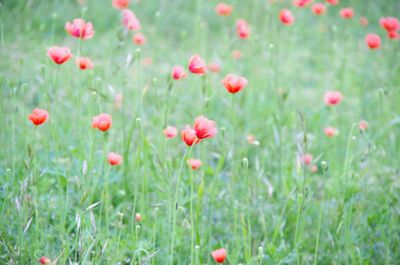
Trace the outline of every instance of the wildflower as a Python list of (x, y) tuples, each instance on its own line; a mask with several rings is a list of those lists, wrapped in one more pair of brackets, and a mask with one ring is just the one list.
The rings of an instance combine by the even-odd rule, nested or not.
[(214, 137), (217, 133), (218, 131), (215, 122), (203, 116), (202, 116), (195, 118), (194, 129), (195, 133), (197, 137), (197, 138), (201, 139), (210, 138)]
[(177, 133), (177, 131), (176, 127), (172, 126), (167, 126), (163, 131), (164, 135), (168, 138), (172, 138), (176, 137)]
[(295, 22), (295, 18), (290, 10), (286, 9), (280, 10), (279, 17), (281, 21), (284, 25), (291, 25)]
[(49, 48), (47, 52), (48, 57), (52, 59), (56, 64), (62, 64), (66, 62), (71, 58), (73, 57), (68, 47), (62, 47), (54, 46), (50, 48)]
[(342, 98), (342, 96), (341, 92), (337, 91), (327, 91), (324, 96), (324, 100), (326, 105), (332, 106), (337, 105), (341, 102)]
[(215, 262), (219, 263), (223, 263), (225, 260), (227, 256), (227, 251), (223, 248), (221, 248), (211, 252), (211, 255), (215, 261)]
[(96, 128), (102, 131), (106, 131), (111, 127), (112, 123), (112, 116), (106, 113), (102, 113), (92, 118), (92, 127), (95, 128)]
[(78, 66), (81, 70), (92, 69), (93, 69), (94, 66), (91, 60), (89, 59), (91, 58), (83, 57), (79, 57), (81, 58), (77, 58), (76, 62)]
[(247, 86), (248, 82), (246, 78), (239, 76), (238, 76), (231, 74), (227, 74), (226, 77), (220, 82), (224, 85), (228, 92), (232, 93), (236, 93), (243, 89), (243, 88)]
[(340, 16), (344, 19), (350, 19), (352, 18), (354, 14), (354, 10), (350, 7), (346, 7), (348, 8), (342, 8), (340, 11)]
[(79, 18), (75, 18), (72, 23), (68, 22), (64, 25), (66, 30), (72, 37), (79, 38), (86, 40), (86, 39), (90, 39), (94, 36), (95, 30), (94, 32), (93, 26), (91, 22), (85, 22), (83, 19)]
[(215, 10), (216, 13), (221, 16), (230, 16), (233, 11), (234, 7), (231, 5), (221, 2), (216, 5)]
[(37, 108), (36, 107), (28, 117), (29, 120), (36, 126), (38, 126), (44, 123), (48, 120), (49, 116), (49, 113), (45, 110)]
[(204, 61), (201, 57), (197, 55), (193, 55), (189, 60), (189, 63), (188, 68), (190, 72), (194, 74), (201, 75), (205, 74), (207, 70), (206, 65)]
[(184, 79), (187, 75), (183, 67), (181, 66), (174, 66), (172, 70), (172, 71), (171, 75), (174, 80), (179, 80)]
[(110, 152), (107, 157), (108, 161), (111, 166), (116, 166), (121, 164), (122, 160), (122, 156), (116, 153)]
[(371, 34), (366, 35), (365, 40), (365, 41), (367, 45), (370, 49), (378, 49), (381, 45), (381, 40), (379, 35), (370, 33)]
[(188, 165), (194, 170), (196, 170), (201, 167), (202, 163), (201, 160), (196, 159), (192, 159), (192, 158), (188, 160)]

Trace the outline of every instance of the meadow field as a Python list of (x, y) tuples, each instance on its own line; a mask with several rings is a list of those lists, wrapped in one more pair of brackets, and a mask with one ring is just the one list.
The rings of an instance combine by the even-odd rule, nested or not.
[(0, 142), (0, 264), (55, 264), (182, 265), (229, 264), (233, 265), (268, 264), (393, 265), (400, 264), (400, 41), (400, 0), (231, 0), (118, 0), (0, 0)]

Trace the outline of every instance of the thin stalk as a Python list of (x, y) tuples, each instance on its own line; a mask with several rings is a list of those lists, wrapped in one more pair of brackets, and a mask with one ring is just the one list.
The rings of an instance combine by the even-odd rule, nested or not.
[(177, 210), (178, 209), (177, 204), (179, 192), (179, 184), (180, 184), (183, 165), (187, 159), (187, 157), (191, 155), (190, 154), (195, 144), (194, 142), (191, 147), (185, 149), (185, 152), (180, 163), (177, 182), (176, 185), (174, 202), (173, 207), (172, 228), (171, 238), (170, 249), (170, 265), (173, 265), (174, 248), (175, 238), (176, 216)]

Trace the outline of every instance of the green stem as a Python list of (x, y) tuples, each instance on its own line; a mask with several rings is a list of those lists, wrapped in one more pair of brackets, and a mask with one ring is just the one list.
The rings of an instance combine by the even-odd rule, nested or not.
[(188, 157), (189, 157), (192, 150), (195, 144), (194, 142), (190, 148), (186, 148), (185, 152), (180, 164), (177, 181), (175, 191), (175, 197), (173, 206), (172, 229), (171, 237), (170, 250), (170, 265), (173, 265), (174, 248), (175, 238), (176, 216), (176, 214), (178, 209), (178, 205), (177, 201), (178, 201), (179, 190), (179, 186), (181, 179), (182, 172), (183, 166), (187, 158)]

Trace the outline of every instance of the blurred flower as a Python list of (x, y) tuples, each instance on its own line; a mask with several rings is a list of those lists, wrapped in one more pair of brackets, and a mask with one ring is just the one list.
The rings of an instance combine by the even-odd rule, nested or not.
[(370, 33), (371, 34), (367, 34), (365, 38), (365, 42), (370, 49), (378, 49), (381, 45), (381, 40), (379, 35)]
[(196, 159), (192, 159), (192, 158), (187, 161), (189, 166), (194, 170), (196, 170), (201, 167), (202, 163), (201, 160)]
[(233, 11), (234, 7), (231, 5), (221, 2), (216, 5), (215, 10), (216, 13), (221, 16), (230, 16)]
[(249, 37), (250, 33), (250, 30), (247, 21), (243, 19), (239, 19), (236, 24), (236, 31), (239, 38), (243, 39), (247, 39)]
[(92, 127), (95, 128), (96, 128), (102, 131), (106, 131), (111, 127), (112, 123), (112, 116), (106, 113), (102, 113), (92, 118)]
[(388, 31), (387, 34), (388, 38), (393, 39), (399, 39), (399, 33), (396, 31)]
[(223, 248), (221, 248), (211, 252), (211, 255), (215, 261), (215, 262), (219, 263), (223, 263), (225, 260), (227, 256), (227, 251)]
[(62, 47), (54, 46), (50, 48), (49, 48), (47, 52), (48, 57), (49, 57), (57, 64), (62, 64), (74, 56), (71, 53), (69, 48), (67, 47)]
[(189, 63), (188, 68), (190, 72), (194, 74), (201, 75), (205, 74), (207, 70), (206, 65), (203, 59), (198, 55), (194, 55), (189, 59)]
[(112, 166), (120, 165), (122, 161), (122, 156), (116, 153), (110, 152), (107, 157), (109, 164)]
[(142, 217), (140, 213), (136, 213), (135, 216), (135, 221), (137, 222), (141, 222), (142, 221)]
[(176, 127), (172, 126), (167, 126), (163, 131), (164, 135), (168, 138), (173, 138), (177, 135), (177, 131)]
[(196, 135), (196, 131), (192, 129), (189, 125), (186, 125), (185, 129), (181, 130), (181, 135), (182, 141), (183, 141), (187, 144), (185, 145), (192, 146), (193, 144), (197, 144), (201, 141)]
[(328, 137), (332, 137), (336, 136), (339, 132), (336, 128), (332, 127), (326, 127), (325, 129), (324, 127), (324, 132)]
[(318, 166), (316, 165), (312, 165), (310, 171), (313, 173), (317, 173), (318, 171)]
[(382, 28), (389, 32), (392, 31), (396, 31), (400, 29), (400, 24), (397, 18), (393, 17), (382, 17), (380, 20), (380, 24)]
[(234, 50), (232, 53), (232, 58), (237, 60), (241, 58), (242, 56), (241, 52), (238, 50)]
[(143, 60), (143, 64), (146, 66), (151, 65), (153, 62), (151, 57), (145, 57)]
[(175, 66), (172, 68), (172, 72), (171, 75), (174, 80), (179, 80), (184, 79), (187, 75), (183, 67), (181, 66)]
[(362, 119), (359, 123), (359, 129), (362, 131), (364, 131), (368, 129), (369, 125), (367, 121), (363, 120)]
[(322, 3), (316, 3), (312, 5), (311, 9), (314, 14), (318, 15), (322, 15), (326, 13), (326, 6)]
[(367, 18), (365, 17), (361, 17), (360, 20), (360, 25), (363, 26), (367, 26), (369, 22)]
[(327, 91), (324, 96), (324, 98), (325, 104), (330, 106), (337, 105), (341, 102), (342, 98), (342, 95), (340, 91)]
[(313, 157), (310, 153), (305, 153), (307, 154), (303, 154), (300, 158), (300, 162), (304, 165), (310, 165), (312, 163)]
[(141, 33), (137, 33), (132, 37), (132, 41), (137, 45), (142, 45), (146, 44), (147, 40), (145, 36), (143, 36), (145, 35)]
[(194, 128), (197, 138), (201, 139), (210, 138), (214, 137), (217, 133), (218, 131), (215, 122), (203, 116), (200, 116), (195, 119)]
[(46, 110), (37, 108), (36, 107), (28, 117), (29, 120), (36, 126), (38, 126), (44, 123), (48, 120), (49, 116), (49, 114)]
[(256, 145), (256, 146), (260, 145), (260, 143), (256, 138), (254, 135), (250, 134), (246, 136), (246, 139), (249, 144)]
[(78, 66), (81, 70), (92, 69), (93, 69), (94, 66), (91, 60), (90, 59), (90, 58), (85, 57), (81, 57), (76, 59), (76, 62)]
[(47, 257), (43, 256), (39, 259), (39, 262), (43, 265), (49, 265), (51, 264), (51, 260)]
[(295, 22), (295, 18), (290, 10), (286, 9), (284, 9), (280, 11), (279, 16), (281, 22), (285, 25), (291, 25)]
[(350, 7), (346, 7), (348, 8), (342, 8), (340, 11), (340, 16), (345, 19), (350, 19), (352, 18), (354, 14), (354, 10)]
[(219, 73), (220, 71), (220, 65), (217, 63), (210, 63), (208, 66), (208, 67), (210, 71), (211, 72), (215, 73)]
[(239, 76), (238, 76), (231, 74), (227, 74), (226, 77), (220, 82), (224, 85), (228, 92), (233, 93), (233, 94), (238, 92), (247, 86), (248, 82), (246, 78)]
[(83, 19), (79, 18), (75, 18), (72, 23), (68, 22), (64, 25), (66, 30), (72, 37), (84, 39), (90, 39), (94, 36), (95, 30), (94, 32), (93, 26), (91, 22), (87, 22), (87, 24)]
[(122, 93), (118, 93), (115, 97), (115, 99), (114, 104), (117, 109), (121, 109), (122, 108), (123, 100), (123, 95)]
[(124, 9), (128, 7), (129, 5), (129, 0), (113, 0), (112, 3), (115, 8), (120, 9)]
[(298, 7), (302, 8), (305, 7), (312, 2), (314, 1), (312, 0), (293, 0), (293, 4)]
[(124, 9), (122, 12), (122, 23), (124, 27), (128, 30), (132, 31), (136, 31), (140, 29), (141, 27), (140, 22), (132, 11), (128, 9)]
[(339, 0), (327, 0), (325, 1), (331, 5), (335, 5), (339, 4)]

